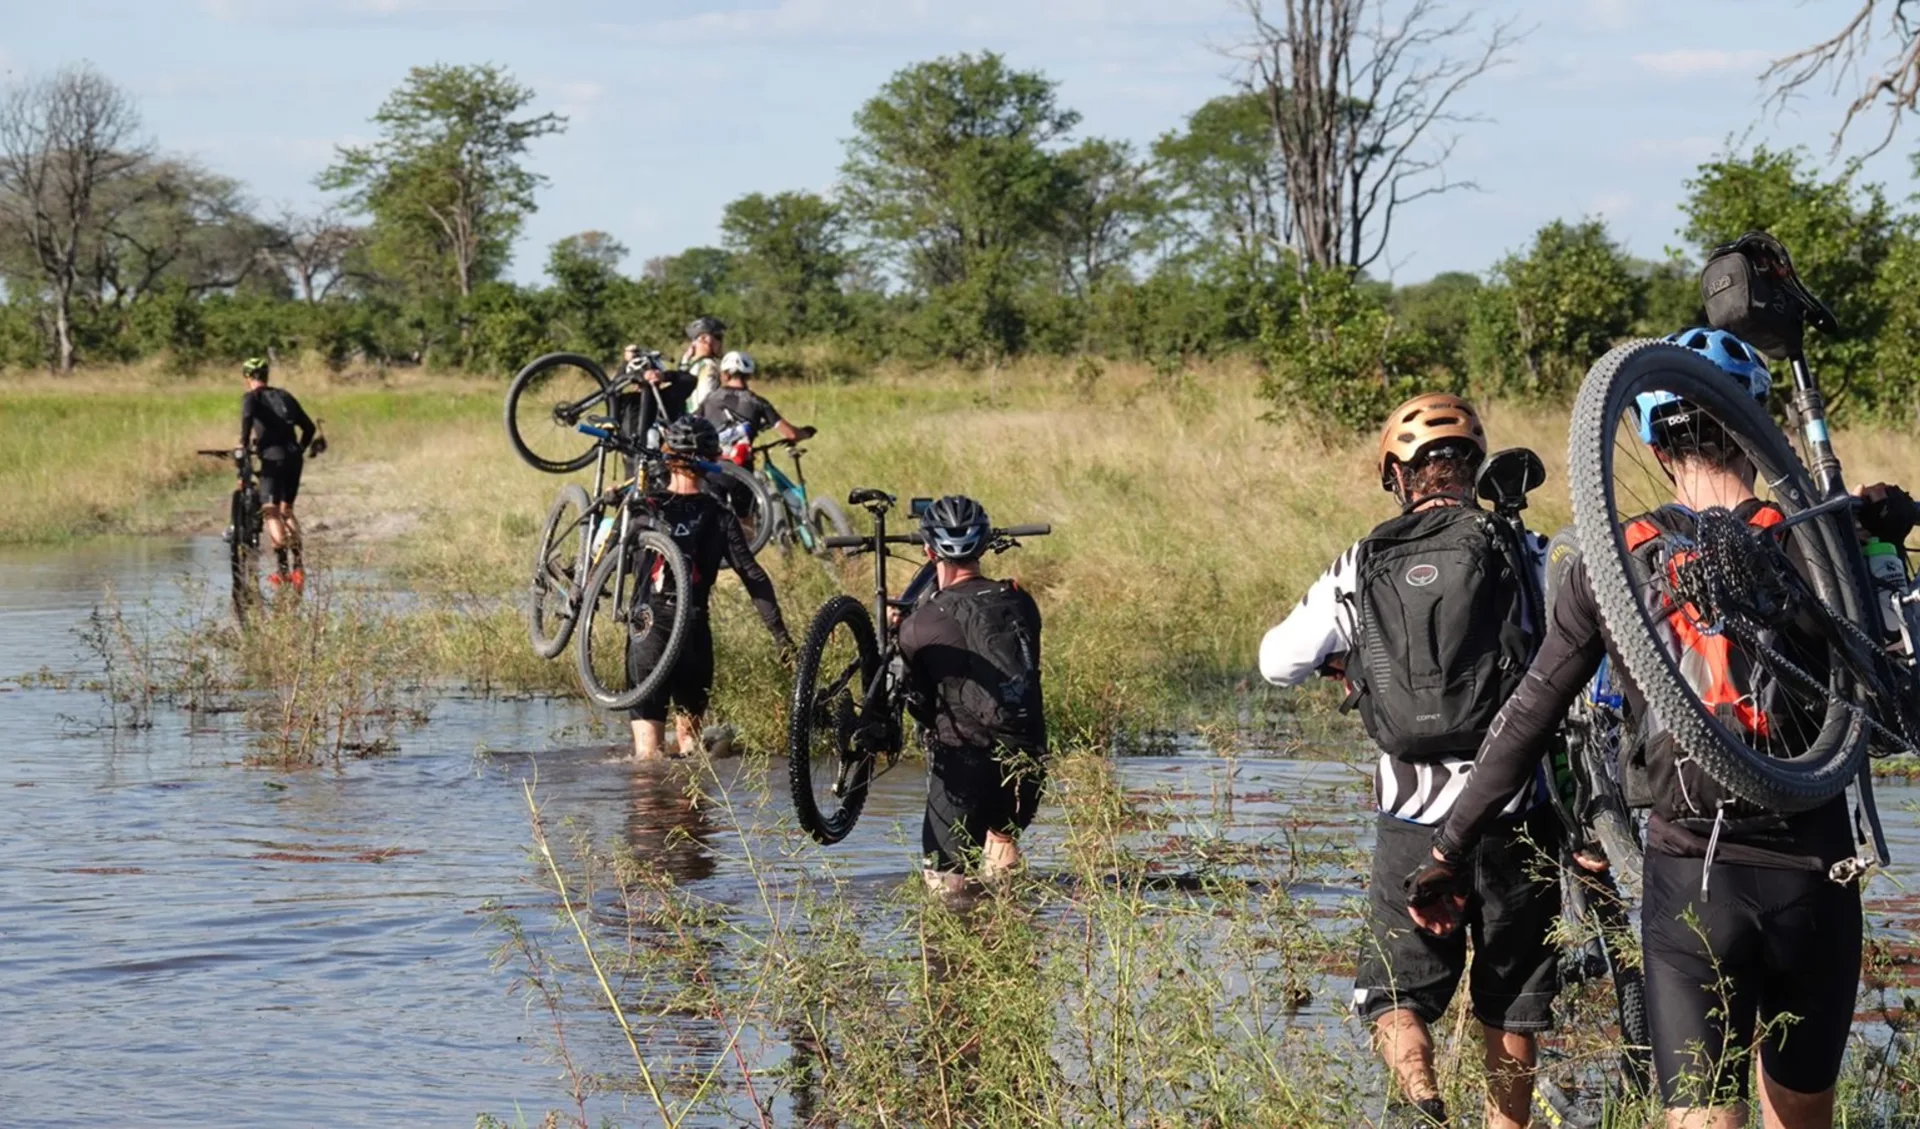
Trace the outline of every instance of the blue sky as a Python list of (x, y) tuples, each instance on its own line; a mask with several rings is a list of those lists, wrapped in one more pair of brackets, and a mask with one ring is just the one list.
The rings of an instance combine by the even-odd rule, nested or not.
[[(512, 274), (537, 279), (549, 243), (574, 231), (607, 229), (630, 248), (629, 272), (649, 257), (716, 240), (722, 206), (744, 192), (832, 188), (853, 112), (897, 68), (945, 53), (991, 49), (1059, 81), (1061, 100), (1084, 114), (1081, 132), (1147, 143), (1231, 83), (1232, 63), (1221, 52), (1239, 39), (1244, 18), (1230, 0), (122, 0), (14, 1), (0, 32), (0, 69), (17, 78), (85, 57), (134, 93), (159, 144), (242, 180), (263, 209), (317, 207), (325, 198), (311, 183), (338, 143), (368, 139), (368, 117), (412, 64), (496, 61), (540, 92), (539, 106), (569, 115), (568, 133), (536, 143), (530, 164), (551, 179), (519, 245)], [(1482, 4), (1484, 21), (1510, 16), (1534, 29), (1507, 67), (1481, 81), (1461, 105), (1493, 119), (1466, 132), (1450, 170), (1484, 189), (1418, 203), (1399, 216), (1391, 246), (1394, 278), (1411, 283), (1448, 269), (1482, 270), (1552, 218), (1602, 215), (1632, 252), (1653, 257), (1675, 242), (1683, 179), (1730, 140), (1809, 145), (1823, 162), (1845, 99), (1818, 92), (1779, 116), (1766, 110), (1756, 76), (1771, 57), (1830, 35), (1856, 6), (1855, 0), (1502, 0)], [(1906, 154), (1920, 147), (1919, 122), (1868, 168), (1899, 199), (1915, 191)]]

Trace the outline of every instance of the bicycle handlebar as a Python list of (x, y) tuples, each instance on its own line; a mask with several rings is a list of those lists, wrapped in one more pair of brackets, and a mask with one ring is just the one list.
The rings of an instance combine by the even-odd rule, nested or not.
[(1012, 526), (992, 531), (996, 536), (1009, 537), (1022, 537), (1047, 535), (1051, 533), (1050, 523), (1035, 523), (1026, 525)]

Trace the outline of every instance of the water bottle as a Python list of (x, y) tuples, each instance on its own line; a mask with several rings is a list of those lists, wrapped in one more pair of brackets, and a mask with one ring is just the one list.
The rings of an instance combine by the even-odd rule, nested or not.
[(602, 550), (613, 531), (615, 523), (612, 515), (603, 515), (593, 538), (589, 555), (589, 562), (598, 562)]
[(1864, 548), (1870, 572), (1873, 576), (1876, 600), (1881, 610), (1883, 630), (1889, 642), (1900, 640), (1903, 620), (1899, 599), (1905, 594), (1909, 579), (1897, 545), (1877, 539), (1868, 540)]

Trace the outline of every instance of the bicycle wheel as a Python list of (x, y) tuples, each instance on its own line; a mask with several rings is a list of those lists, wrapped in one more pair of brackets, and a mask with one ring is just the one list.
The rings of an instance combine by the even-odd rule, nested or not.
[[(1638, 393), (1666, 390), (1690, 402), (1750, 458), (1758, 473), (1756, 490), (1791, 518), (1820, 500), (1797, 454), (1762, 408), (1739, 392), (1713, 364), (1687, 349), (1654, 340), (1620, 345), (1596, 363), (1579, 390), (1570, 429), (1569, 466), (1576, 531), (1599, 610), (1625, 669), (1680, 749), (1734, 796), (1777, 812), (1807, 811), (1839, 795), (1856, 776), (1869, 745), (1869, 713), (1874, 711), (1872, 638), (1862, 627), (1876, 611), (1856, 583), (1851, 517), (1834, 511), (1808, 519), (1791, 529), (1797, 564), (1775, 538), (1758, 536), (1724, 510), (1702, 510), (1690, 558), (1655, 577), (1642, 578), (1628, 551), (1624, 523), (1673, 500), (1672, 486), (1650, 450), (1640, 442), (1628, 411)], [(1656, 622), (1678, 605), (1704, 635), (1725, 635), (1736, 661), (1774, 678), (1782, 696), (1781, 721), (1761, 736), (1734, 725), (1690, 687)], [(1795, 608), (1818, 620), (1819, 637), (1790, 657), (1768, 642), (1765, 628), (1782, 620), (1782, 607)], [(1827, 677), (1808, 671), (1823, 664)]]
[(575, 430), (583, 416), (611, 408), (604, 401), (611, 384), (603, 369), (589, 357), (574, 353), (551, 353), (535, 359), (515, 376), (508, 389), (505, 406), (505, 422), (510, 443), (524, 462), (546, 473), (566, 473), (584, 468), (594, 460), (596, 440)]
[(572, 636), (584, 576), (589, 564), (588, 553), (594, 533), (591, 502), (583, 488), (570, 482), (562, 487), (547, 516), (534, 562), (528, 610), (529, 638), (534, 651), (541, 659), (551, 659), (560, 654)]
[(243, 620), (260, 602), (259, 577), (259, 540), (263, 523), (258, 502), (251, 489), (236, 489), (230, 497), (230, 525), (229, 556), (232, 605), (237, 618)]
[[(873, 737), (890, 735), (882, 719), (862, 718), (861, 706), (881, 671), (873, 620), (865, 606), (843, 594), (828, 601), (814, 618), (798, 657), (789, 716), (788, 747), (790, 786), (798, 822), (821, 844), (831, 844), (847, 836), (863, 808), (877, 753)], [(873, 721), (883, 723), (876, 732)]]
[[(584, 587), (575, 633), (577, 667), (585, 692), (594, 703), (608, 710), (629, 709), (657, 688), (671, 671), (687, 636), (691, 596), (691, 569), (683, 554), (669, 537), (654, 530), (642, 530), (608, 552), (595, 564)], [(648, 669), (636, 670), (632, 645), (642, 634), (664, 630), (667, 639)]]
[(829, 497), (822, 496), (811, 499), (808, 509), (808, 527), (811, 541), (810, 550), (816, 556), (839, 558), (845, 555), (845, 550), (827, 549), (824, 538), (835, 536), (851, 536), (854, 530), (841, 507)]
[(756, 554), (763, 549), (773, 535), (775, 526), (774, 512), (775, 502), (758, 476), (734, 463), (721, 461), (708, 471), (707, 480), (710, 489), (740, 521), (751, 549)]

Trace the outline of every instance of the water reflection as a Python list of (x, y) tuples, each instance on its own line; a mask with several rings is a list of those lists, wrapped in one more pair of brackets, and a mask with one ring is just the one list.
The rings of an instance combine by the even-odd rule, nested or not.
[(712, 878), (718, 869), (712, 840), (718, 829), (710, 811), (711, 802), (702, 793), (689, 768), (677, 763), (649, 764), (630, 762), (630, 794), (626, 822), (626, 839), (639, 863), (661, 869), (682, 885)]

